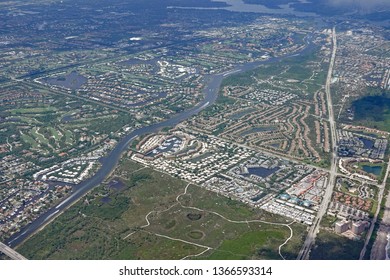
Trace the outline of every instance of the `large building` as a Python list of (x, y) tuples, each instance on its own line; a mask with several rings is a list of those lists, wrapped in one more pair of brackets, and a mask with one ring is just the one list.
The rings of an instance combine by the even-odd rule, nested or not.
[(351, 230), (354, 234), (359, 235), (365, 230), (367, 226), (367, 222), (365, 221), (356, 221), (358, 222), (354, 222), (353, 221)]
[(350, 221), (343, 220), (341, 221), (336, 222), (335, 227), (335, 232), (340, 234), (348, 230), (349, 230), (350, 225)]

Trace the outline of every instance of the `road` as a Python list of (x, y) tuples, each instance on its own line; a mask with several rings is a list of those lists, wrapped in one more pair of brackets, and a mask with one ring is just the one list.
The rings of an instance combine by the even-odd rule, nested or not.
[[(128, 146), (136, 137), (150, 133), (154, 133), (164, 127), (170, 127), (175, 126), (181, 122), (197, 114), (208, 106), (212, 105), (216, 101), (222, 81), (225, 77), (223, 72), (218, 74), (208, 75), (205, 77), (204, 100), (188, 110), (181, 112), (162, 122), (139, 128), (131, 132), (122, 138), (111, 152), (101, 160), (102, 164), (101, 168), (90, 178), (77, 185), (71, 195), (58, 205), (48, 210), (17, 233), (11, 236), (5, 243), (12, 247), (18, 246), (25, 240), (52, 221), (91, 190), (103, 182), (105, 178), (109, 175), (118, 163), (123, 151), (127, 150)], [(299, 55), (309, 53), (315, 46), (312, 42), (308, 42), (306, 48), (300, 50), (293, 54), (288, 54), (278, 57), (273, 57), (267, 60), (248, 62), (243, 64), (239, 64), (233, 67), (230, 71), (247, 71), (252, 70), (264, 64), (272, 64), (280, 61), (293, 55)]]
[[(390, 232), (390, 195), (386, 199), (385, 209), (382, 221), (375, 241), (372, 249), (370, 259), (381, 260), (386, 259), (386, 254), (387, 236)], [(369, 230), (366, 237), (365, 243), (360, 255), (360, 259), (361, 261), (366, 253), (366, 248), (371, 238), (375, 225), (377, 221), (380, 210), (380, 206), (383, 199), (386, 183), (390, 170), (390, 159), (387, 166), (386, 173), (382, 183), (379, 187), (378, 201), (378, 205), (377, 210), (373, 219)]]
[(9, 257), (14, 260), (27, 260), (26, 258), (8, 246), (3, 243), (0, 242), (0, 251)]
[(332, 77), (333, 70), (337, 49), (337, 40), (335, 26), (332, 32), (332, 37), (333, 47), (331, 59), (329, 66), (325, 87), (326, 96), (327, 100), (328, 114), (330, 128), (330, 132), (332, 145), (332, 155), (331, 166), (328, 181), (328, 185), (327, 187), (316, 217), (311, 227), (310, 228), (303, 246), (298, 255), (297, 259), (309, 259), (309, 255), (312, 247), (315, 241), (319, 228), (320, 223), (323, 216), (326, 212), (331, 199), (336, 177), (337, 177), (337, 148), (336, 129), (336, 125), (334, 117), (333, 107), (330, 88)]

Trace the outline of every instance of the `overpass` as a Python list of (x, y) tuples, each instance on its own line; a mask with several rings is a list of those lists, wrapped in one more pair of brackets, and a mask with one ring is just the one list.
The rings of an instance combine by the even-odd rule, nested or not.
[(14, 260), (27, 260), (26, 258), (11, 248), (5, 244), (0, 242), (0, 252), (1, 252), (9, 257)]

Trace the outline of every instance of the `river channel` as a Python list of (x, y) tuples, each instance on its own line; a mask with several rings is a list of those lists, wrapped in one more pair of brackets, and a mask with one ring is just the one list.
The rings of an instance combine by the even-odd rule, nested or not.
[(274, 57), (263, 61), (250, 62), (237, 65), (231, 70), (227, 72), (213, 75), (209, 75), (205, 77), (206, 83), (204, 91), (204, 100), (192, 108), (182, 112), (165, 121), (148, 126), (136, 129), (125, 136), (109, 154), (101, 160), (102, 165), (95, 175), (87, 180), (80, 183), (74, 187), (74, 191), (62, 202), (50, 209), (28, 225), (21, 229), (21, 231), (10, 237), (5, 243), (11, 247), (17, 246), (41, 228), (49, 223), (59, 214), (82, 197), (91, 190), (102, 183), (107, 176), (114, 170), (123, 152), (127, 149), (129, 145), (136, 137), (151, 133), (156, 132), (162, 128), (174, 126), (183, 121), (197, 114), (207, 107), (215, 103), (217, 98), (220, 86), (223, 79), (231, 75), (254, 69), (260, 65), (280, 62), (282, 59), (307, 53), (314, 49), (315, 45), (310, 41), (310, 36), (306, 39), (307, 45), (302, 49), (296, 53), (278, 57)]

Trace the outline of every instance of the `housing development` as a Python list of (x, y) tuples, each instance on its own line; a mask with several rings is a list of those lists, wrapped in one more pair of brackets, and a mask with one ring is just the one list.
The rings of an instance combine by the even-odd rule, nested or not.
[[(1, 247), (0, 258), (65, 259), (389, 259), (390, 236), (389, 171), (390, 48), (388, 28), (372, 22), (343, 16), (338, 18), (235, 12), (225, 10), (224, 2), (192, 1), (182, 7), (174, 1), (167, 6), (145, 7), (140, 2), (132, 8), (118, 0), (114, 1), (117, 5), (76, 3), (78, 11), (72, 12), (74, 2), (69, 0), (56, 3), (44, 1), (20, 3), (14, 0), (1, 5), (0, 30), (16, 29), (0, 33), (0, 220), (0, 242), (19, 253), (14, 255)], [(57, 10), (65, 11), (59, 20), (54, 15)], [(49, 15), (40, 13), (43, 4)], [(78, 18), (82, 9), (87, 15)], [(145, 11), (151, 17), (141, 18)]]

